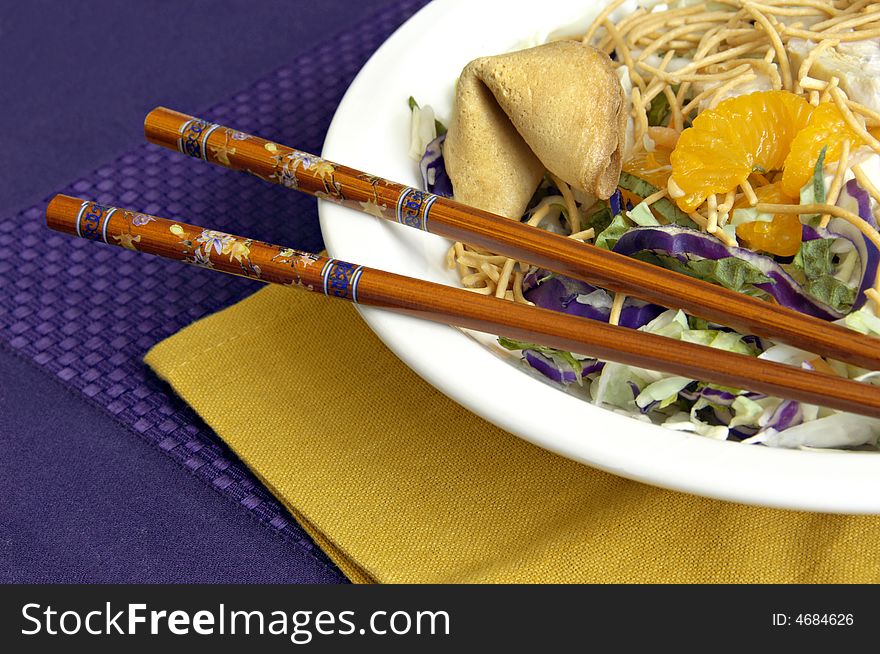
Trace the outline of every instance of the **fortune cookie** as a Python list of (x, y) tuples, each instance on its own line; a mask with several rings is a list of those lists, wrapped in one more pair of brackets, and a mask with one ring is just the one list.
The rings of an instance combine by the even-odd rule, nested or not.
[(464, 68), (457, 85), (455, 107), (444, 146), (446, 168), (452, 182), (456, 200), (495, 213), (517, 219), (522, 216), (546, 169), (575, 188), (601, 198), (608, 198), (616, 189), (620, 174), (626, 117), (626, 105), (623, 90), (608, 55), (575, 41), (559, 41), (512, 53), (476, 59)]

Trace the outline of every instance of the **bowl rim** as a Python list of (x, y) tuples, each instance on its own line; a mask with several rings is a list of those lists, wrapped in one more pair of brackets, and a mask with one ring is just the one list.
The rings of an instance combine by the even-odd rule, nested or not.
[[(358, 312), (386, 346), (423, 379), (462, 406), (499, 427), (541, 447), (607, 472), (664, 488), (746, 504), (798, 510), (856, 514), (880, 514), (880, 460), (874, 452), (783, 450), (714, 440), (645, 423), (583, 401), (518, 369), (460, 330), (369, 307), (357, 305)], [(451, 98), (450, 88), (432, 90), (418, 60), (433, 47), (423, 35), (456, 33), (458, 49), (433, 63), (442, 69), (460, 70), (461, 62), (492, 51), (478, 50), (516, 39), (510, 35), (519, 27), (547, 31), (566, 22), (549, 22), (548, 16), (567, 16), (570, 21), (584, 12), (584, 4), (569, 0), (544, 0), (539, 6), (525, 0), (434, 0), (411, 17), (384, 42), (358, 73), (339, 105), (328, 130), (322, 156), (409, 184), (418, 185), (414, 164), (407, 158), (409, 122), (405, 99), (420, 90), (437, 106)], [(329, 202), (318, 201), (319, 220), (329, 255), (435, 282), (454, 284), (453, 276), (427, 257), (440, 257), (444, 240), (375, 218), (365, 217)], [(510, 403), (506, 397), (528, 397), (529, 403)], [(592, 7), (594, 12), (607, 2), (597, 0)]]

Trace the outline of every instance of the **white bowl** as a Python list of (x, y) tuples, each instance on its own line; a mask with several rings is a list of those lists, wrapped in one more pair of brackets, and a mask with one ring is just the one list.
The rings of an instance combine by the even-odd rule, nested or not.
[[(513, 434), (561, 455), (634, 480), (709, 497), (765, 506), (840, 513), (880, 513), (880, 455), (866, 452), (824, 452), (781, 450), (716, 441), (651, 425), (590, 404), (536, 378), (460, 330), (359, 305), (360, 314), (385, 344), (421, 377), (466, 408)], [(344, 96), (328, 132), (323, 157), (406, 184), (421, 186), (416, 164), (408, 158), (410, 113), (406, 100), (411, 94), (422, 104), (431, 104), (442, 118), (451, 114), (453, 84), (464, 65), (474, 57), (502, 53), (522, 42), (598, 12), (605, 0), (592, 3), (574, 0), (435, 0), (406, 22), (369, 60)], [(319, 214), (326, 246), (333, 257), (448, 285), (457, 285), (456, 275), (445, 267), (447, 240), (320, 201)]]

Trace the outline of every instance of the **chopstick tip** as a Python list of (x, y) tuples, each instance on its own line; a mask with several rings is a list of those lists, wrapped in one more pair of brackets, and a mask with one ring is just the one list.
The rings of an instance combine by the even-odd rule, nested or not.
[(65, 227), (71, 221), (71, 216), (75, 216), (83, 201), (79, 199), (63, 194), (56, 194), (48, 203), (46, 209), (46, 223), (49, 228), (58, 231), (70, 231)]

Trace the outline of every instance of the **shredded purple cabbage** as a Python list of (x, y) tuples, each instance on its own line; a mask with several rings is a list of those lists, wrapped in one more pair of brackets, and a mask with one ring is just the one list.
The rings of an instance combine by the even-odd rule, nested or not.
[(679, 395), (685, 399), (695, 402), (701, 398), (715, 405), (726, 407), (732, 406), (737, 397), (742, 396), (752, 400), (757, 400), (767, 398), (764, 394), (750, 391), (736, 395), (724, 390), (714, 388), (705, 386), (701, 386), (695, 389), (691, 389), (687, 388), (679, 391)]
[[(814, 228), (804, 224), (802, 231), (802, 240), (807, 241), (822, 238), (841, 238), (847, 240), (854, 246), (860, 257), (861, 277), (855, 300), (850, 311), (855, 311), (861, 308), (867, 300), (865, 292), (873, 286), (880, 263), (880, 253), (874, 243), (852, 224), (842, 219), (835, 218), (830, 221), (827, 229)], [(838, 206), (845, 204), (847, 195), (857, 202), (858, 215), (876, 230), (877, 223), (871, 211), (871, 199), (868, 193), (858, 184), (857, 180), (853, 179), (846, 183), (838, 201)]]
[(601, 371), (605, 367), (605, 362), (594, 360), (586, 360), (582, 362), (580, 374), (575, 370), (569, 362), (564, 359), (545, 354), (533, 349), (522, 350), (524, 360), (533, 368), (553, 381), (564, 384), (578, 383), (582, 377)]
[(692, 391), (685, 389), (678, 392), (680, 396), (690, 401), (694, 402), (702, 398), (711, 403), (720, 406), (731, 406), (735, 400), (737, 396), (726, 391), (709, 387), (702, 387)]
[(621, 210), (622, 200), (622, 193), (618, 187), (609, 199), (609, 206), (612, 216), (615, 216), (619, 214)]
[(692, 258), (718, 260), (730, 257), (735, 257), (747, 262), (771, 279), (772, 283), (755, 284), (755, 286), (771, 295), (782, 305), (805, 314), (828, 320), (832, 320), (842, 317), (839, 313), (808, 295), (797, 282), (772, 258), (742, 248), (726, 246), (711, 235), (687, 228), (671, 225), (652, 227), (636, 227), (625, 233), (612, 248), (615, 252), (629, 256), (648, 251), (675, 257), (682, 261)]
[(638, 407), (639, 412), (643, 415), (646, 415), (652, 412), (661, 402), (655, 400), (650, 403), (644, 407)]
[[(536, 270), (526, 275), (523, 284), (523, 293), (526, 299), (543, 308), (600, 321), (607, 322), (610, 316), (611, 296), (606, 292), (586, 283), (542, 270)], [(636, 329), (648, 323), (666, 310), (658, 305), (649, 304), (637, 299), (627, 297), (622, 308), (619, 325)]]
[(768, 420), (765, 428), (773, 429), (780, 432), (803, 422), (803, 411), (800, 403), (792, 400), (785, 400), (778, 406)]
[(851, 311), (855, 311), (861, 308), (867, 300), (865, 292), (874, 285), (880, 263), (880, 253), (875, 244), (856, 227), (847, 221), (839, 218), (832, 218), (827, 229), (819, 228), (815, 230), (822, 238), (840, 238), (849, 241), (859, 254), (860, 260), (861, 276), (855, 299)]
[(572, 368), (567, 362), (553, 358), (535, 350), (523, 350), (522, 354), (527, 363), (536, 370), (554, 381), (565, 384), (569, 384), (579, 381), (580, 377), (577, 371)]
[(442, 145), (445, 140), (446, 134), (439, 136), (428, 144), (425, 152), (420, 161), (419, 167), (422, 176), (423, 188), (429, 192), (446, 197), (453, 197), (453, 191), (452, 184), (445, 167), (445, 162), (442, 151)]
[(754, 427), (743, 425), (739, 425), (736, 427), (730, 428), (728, 433), (730, 439), (739, 441), (744, 440), (753, 436), (760, 430)]
[[(867, 191), (860, 186), (856, 179), (852, 179), (847, 182), (844, 187), (844, 192), (854, 199), (857, 203), (859, 216), (876, 229), (878, 225), (870, 209), (871, 205), (871, 199)], [(838, 201), (838, 205), (842, 204), (843, 196), (841, 193), (841, 197)]]
[(812, 227), (806, 224), (802, 224), (802, 242), (804, 242), (821, 239), (822, 238), (816, 230)]

